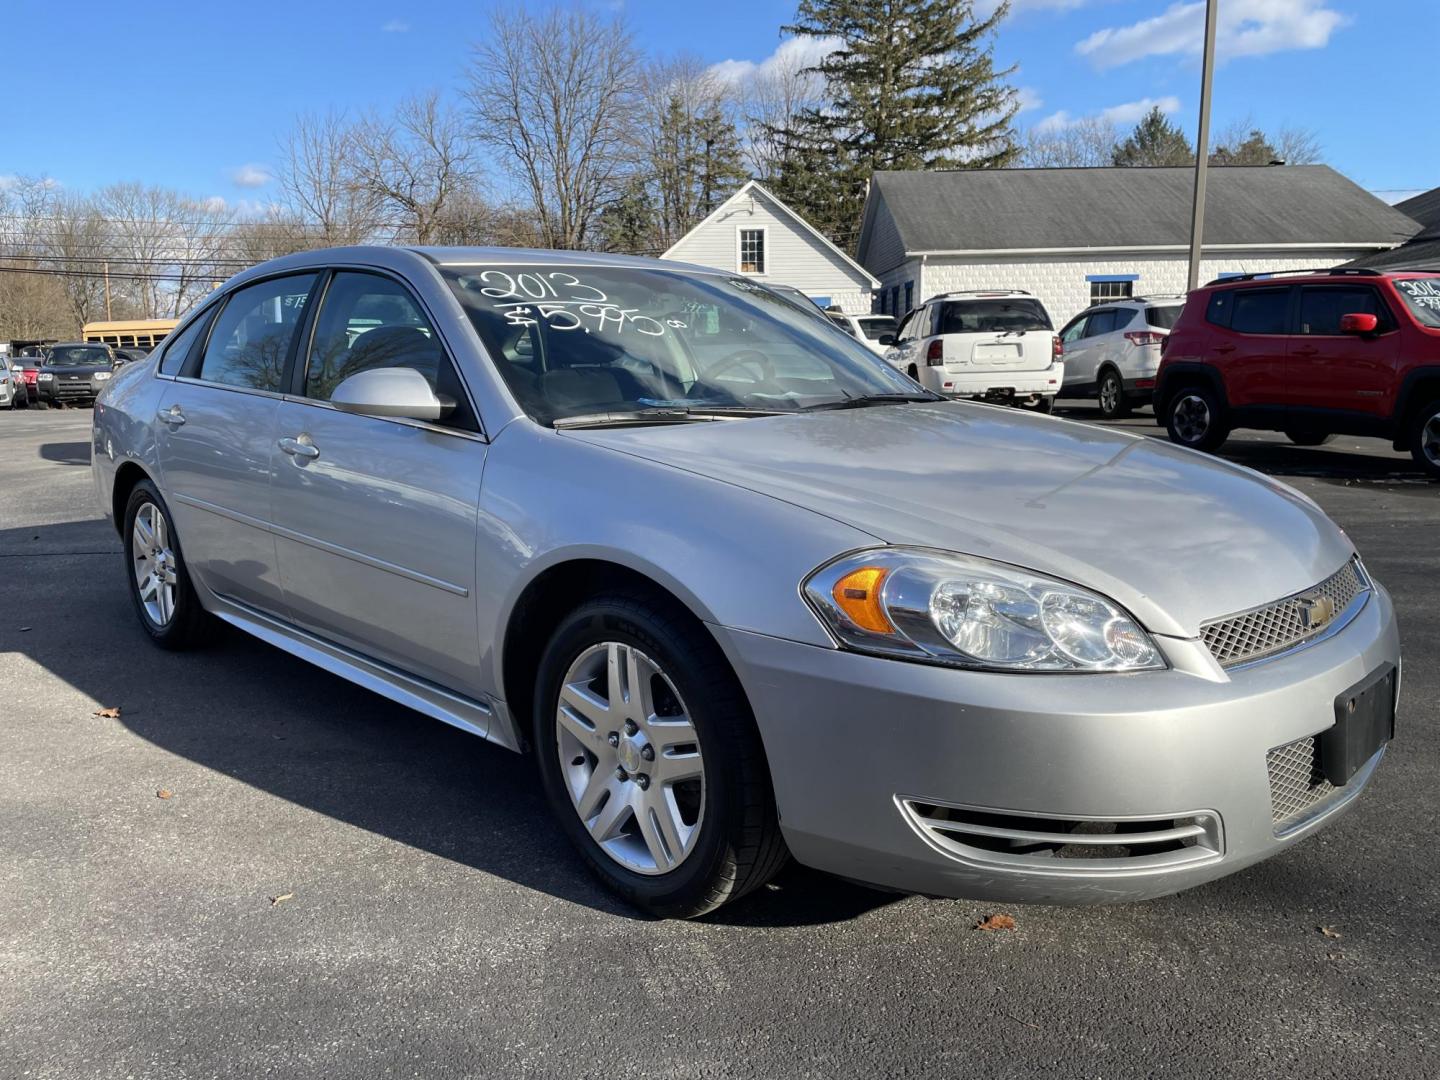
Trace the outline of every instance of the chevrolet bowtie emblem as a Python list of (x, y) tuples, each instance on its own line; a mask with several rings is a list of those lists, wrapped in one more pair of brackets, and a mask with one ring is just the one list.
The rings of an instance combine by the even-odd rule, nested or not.
[(1316, 630), (1328, 624), (1335, 616), (1335, 606), (1333, 600), (1326, 596), (1321, 595), (1312, 597), (1300, 597), (1299, 602), (1299, 615), (1302, 627), (1306, 630)]

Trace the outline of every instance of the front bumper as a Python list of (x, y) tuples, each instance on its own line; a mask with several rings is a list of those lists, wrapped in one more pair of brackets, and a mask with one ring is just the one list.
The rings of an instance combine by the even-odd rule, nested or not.
[[(1365, 786), (1385, 751), (1381, 751), (1347, 783), (1281, 824), (1274, 819), (1268, 752), (1314, 735), (1334, 724), (1334, 699), (1371, 673), (1399, 661), (1398, 635), (1391, 600), (1379, 586), (1343, 632), (1272, 660), (1223, 674), (1197, 642), (1161, 641), (1181, 662), (1172, 670), (1124, 675), (1018, 675), (961, 671), (869, 657), (715, 627), (751, 699), (768, 755), (784, 835), (797, 861), (837, 875), (905, 892), (1017, 902), (1072, 903), (1126, 902), (1167, 894), (1217, 878), (1275, 854), (1334, 819)], [(1024, 820), (1176, 821), (1203, 833), (1199, 844), (1161, 858), (1018, 858), (954, 845), (918, 822), (935, 807), (970, 808), (982, 822), (1019, 814)]]
[(88, 405), (94, 403), (105, 382), (94, 382), (89, 379), (74, 380), (68, 379), (54, 379), (37, 383), (39, 401), (52, 404), (79, 404)]

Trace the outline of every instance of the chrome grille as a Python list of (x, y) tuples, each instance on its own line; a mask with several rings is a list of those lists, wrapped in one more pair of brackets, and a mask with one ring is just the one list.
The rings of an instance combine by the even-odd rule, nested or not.
[(1277, 828), (1299, 816), (1338, 790), (1324, 776), (1320, 769), (1316, 738), (1309, 736), (1270, 750), (1267, 754), (1267, 765), (1272, 805), (1272, 818)]
[[(1201, 625), (1201, 639), (1223, 668), (1278, 653), (1314, 637), (1341, 618), (1351, 604), (1369, 586), (1357, 561), (1353, 560), (1315, 587), (1253, 610)], [(1333, 606), (1328, 616), (1317, 619), (1314, 604), (1324, 598)]]

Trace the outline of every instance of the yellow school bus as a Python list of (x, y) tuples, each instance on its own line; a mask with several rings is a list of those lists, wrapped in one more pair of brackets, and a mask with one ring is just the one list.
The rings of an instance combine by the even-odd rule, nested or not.
[(105, 343), (114, 348), (140, 348), (148, 351), (158, 345), (177, 324), (177, 319), (155, 319), (153, 320), (102, 321), (85, 324), (82, 331), (83, 339), (88, 342)]

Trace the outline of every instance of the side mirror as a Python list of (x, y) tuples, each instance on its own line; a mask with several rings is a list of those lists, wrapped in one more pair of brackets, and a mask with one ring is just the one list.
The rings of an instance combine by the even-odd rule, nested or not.
[(1340, 322), (1340, 329), (1342, 333), (1360, 335), (1374, 333), (1378, 327), (1378, 319), (1376, 315), (1367, 313), (1353, 313), (1342, 315)]
[(882, 346), (892, 346), (896, 343), (897, 339), (896, 335), (892, 333), (883, 333), (876, 339), (878, 344)]
[(332, 392), (330, 403), (340, 411), (379, 417), (392, 417), (431, 421), (440, 419), (454, 407), (447, 406), (437, 397), (426, 378), (413, 368), (393, 367), (364, 370), (346, 378)]

